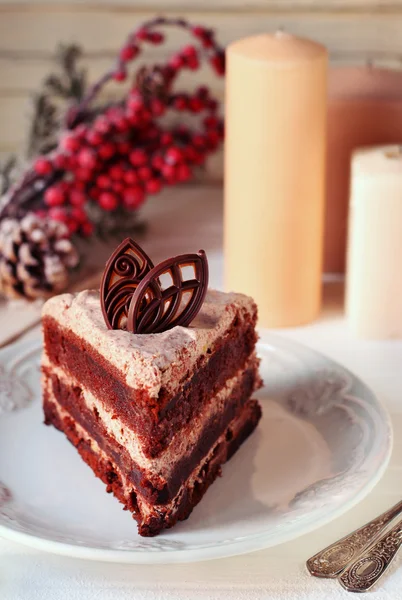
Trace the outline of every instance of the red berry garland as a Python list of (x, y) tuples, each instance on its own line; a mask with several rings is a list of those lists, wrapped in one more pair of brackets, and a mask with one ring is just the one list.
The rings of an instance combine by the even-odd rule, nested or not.
[[(218, 114), (218, 103), (205, 85), (191, 93), (174, 91), (173, 84), (182, 70), (197, 70), (205, 59), (218, 75), (224, 75), (224, 52), (217, 44), (212, 30), (199, 26), (193, 26), (181, 19), (156, 18), (144, 24), (130, 35), (119, 53), (115, 66), (94, 85), (81, 103), (69, 110), (66, 120), (67, 131), (63, 134), (56, 150), (50, 155), (37, 158), (18, 186), (13, 189), (0, 216), (17, 218), (30, 211), (65, 223), (70, 232), (86, 236), (92, 235), (94, 229), (85, 208), (88, 203), (95, 203), (104, 211), (113, 211), (120, 207), (130, 210), (138, 210), (148, 194), (158, 194), (163, 187), (190, 179), (195, 166), (204, 164), (208, 155), (215, 151), (223, 139), (223, 120)], [(134, 85), (122, 101), (101, 111), (90, 106), (105, 84), (112, 80), (119, 82), (127, 80), (129, 63), (138, 58), (144, 44), (161, 44), (165, 40), (163, 33), (157, 30), (162, 26), (177, 26), (186, 30), (195, 38), (195, 44), (187, 45), (168, 59), (166, 63), (149, 68), (144, 66), (138, 71)], [(169, 111), (202, 115), (199, 128), (194, 130), (180, 125), (166, 126), (159, 119)]]

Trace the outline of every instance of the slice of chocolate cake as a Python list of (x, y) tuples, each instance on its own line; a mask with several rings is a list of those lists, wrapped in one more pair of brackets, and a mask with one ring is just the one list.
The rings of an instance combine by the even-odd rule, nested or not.
[(129, 331), (107, 329), (98, 292), (86, 291), (76, 295), (66, 294), (52, 298), (45, 305), (43, 311), (44, 351), (42, 362), (45, 422), (63, 431), (84, 460), (137, 520), (139, 533), (144, 536), (152, 536), (186, 518), (220, 472), (222, 464), (229, 459), (258, 423), (261, 413), (258, 402), (249, 398), (260, 385), (255, 347), (256, 306), (250, 298), (242, 295), (209, 291), (198, 314), (189, 327), (176, 326), (160, 333), (134, 334)]

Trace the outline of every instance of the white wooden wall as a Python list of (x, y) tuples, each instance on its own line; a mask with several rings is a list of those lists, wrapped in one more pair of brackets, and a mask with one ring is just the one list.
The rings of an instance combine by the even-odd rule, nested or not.
[[(250, 34), (283, 27), (293, 33), (309, 37), (325, 44), (329, 49), (333, 62), (360, 64), (369, 59), (378, 64), (402, 68), (402, 0), (160, 0), (56, 0), (45, 2), (37, 0), (0, 0), (0, 154), (16, 150), (24, 138), (29, 94), (35, 90), (42, 77), (48, 73), (55, 47), (60, 42), (77, 42), (86, 50), (85, 63), (89, 68), (92, 80), (108, 66), (130, 30), (142, 21), (155, 15), (183, 16), (195, 23), (216, 27), (221, 43), (226, 44), (232, 40)], [(170, 35), (167, 45), (150, 49), (147, 56), (152, 60), (181, 43), (182, 36)], [(196, 75), (205, 80), (222, 96), (224, 86), (208, 70)]]

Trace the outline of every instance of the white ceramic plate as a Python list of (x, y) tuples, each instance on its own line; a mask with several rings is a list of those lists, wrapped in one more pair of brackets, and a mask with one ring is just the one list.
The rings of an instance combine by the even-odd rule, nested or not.
[(261, 371), (266, 387), (258, 394), (263, 406), (263, 418), (257, 430), (223, 469), (223, 476), (215, 482), (188, 520), (154, 538), (141, 538), (131, 517), (94, 476), (62, 434), (42, 423), (39, 370), (40, 342), (29, 345), (13, 345), (0, 353), (0, 535), (50, 552), (91, 559), (137, 563), (164, 563), (197, 561), (239, 554), (272, 546), (294, 538), (323, 525), (351, 508), (369, 492), (382, 475), (389, 459), (392, 443), (390, 422), (385, 411), (368, 388), (350, 373), (328, 359), (294, 343), (271, 335), (267, 343), (258, 345), (262, 360)]

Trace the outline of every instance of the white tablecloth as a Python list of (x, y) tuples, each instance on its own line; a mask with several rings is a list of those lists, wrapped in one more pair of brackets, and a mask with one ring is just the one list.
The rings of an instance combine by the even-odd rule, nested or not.
[[(0, 539), (0, 600), (234, 600), (275, 599), (328, 600), (351, 597), (335, 582), (310, 578), (304, 565), (307, 558), (321, 548), (365, 522), (400, 499), (402, 490), (402, 341), (372, 342), (355, 340), (349, 332), (342, 313), (342, 284), (338, 282), (325, 284), (325, 300), (323, 314), (317, 322), (304, 327), (280, 331), (282, 335), (294, 339), (328, 355), (356, 373), (372, 387), (391, 413), (395, 436), (394, 450), (388, 470), (376, 488), (362, 503), (334, 522), (296, 540), (267, 550), (232, 558), (193, 564), (165, 566), (119, 565), (69, 559), (40, 552)], [(209, 257), (212, 287), (220, 287), (222, 283), (222, 241), (221, 192), (213, 188), (190, 188), (155, 198), (145, 210), (151, 226), (142, 245), (156, 261), (177, 253), (205, 248)], [(402, 600), (402, 570), (398, 570), (401, 560), (397, 558), (389, 573), (370, 597), (383, 600)], [(0, 314), (0, 329), (7, 326), (11, 315), (6, 316)], [(31, 338), (35, 330), (24, 335)], [(13, 318), (18, 318), (18, 307)]]

